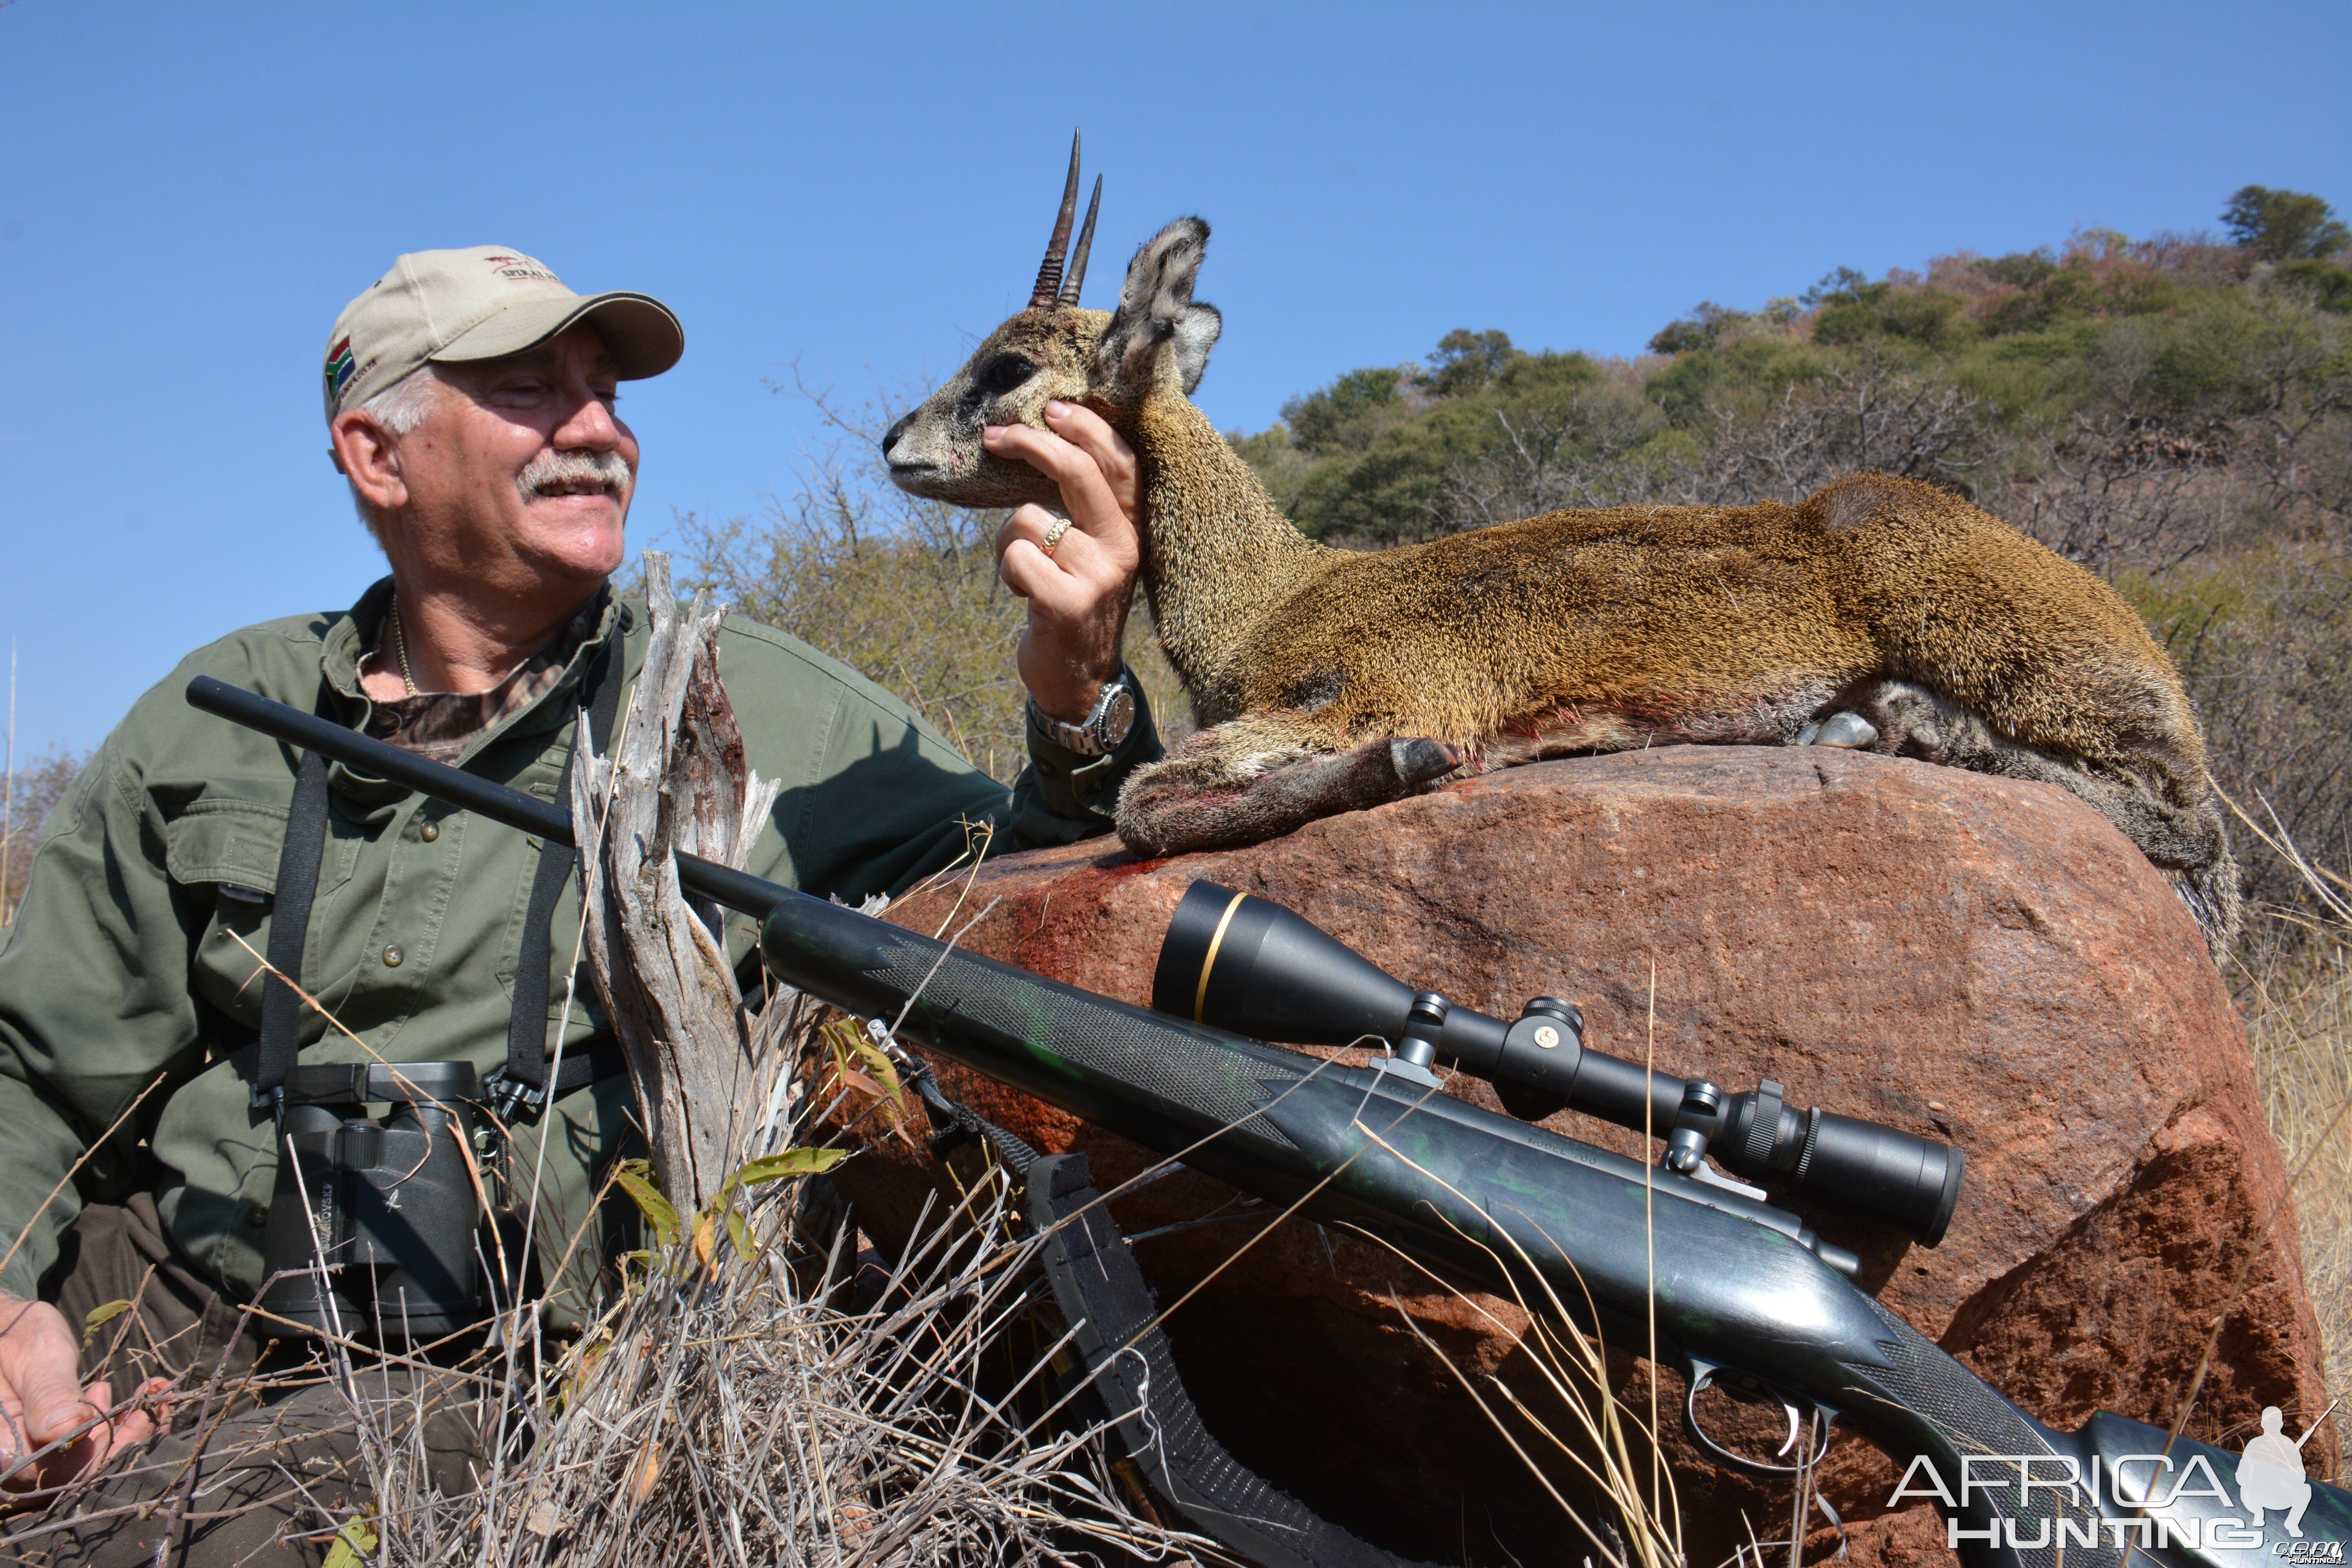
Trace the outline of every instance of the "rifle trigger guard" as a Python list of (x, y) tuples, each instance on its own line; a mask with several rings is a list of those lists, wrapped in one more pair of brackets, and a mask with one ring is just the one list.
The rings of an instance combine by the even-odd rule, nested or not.
[[(1754, 1376), (1690, 1357), (1683, 1420), (1689, 1436), (1710, 1458), (1744, 1472), (1761, 1477), (1797, 1476), (1816, 1466), (1827, 1446), (1829, 1429), (1837, 1413), (1810, 1403), (1793, 1400)], [(1706, 1387), (1717, 1383), (1743, 1385), (1746, 1390), (1768, 1396), (1781, 1405), (1789, 1421), (1788, 1435), (1775, 1457), (1798, 1451), (1801, 1462), (1784, 1465), (1767, 1464), (1735, 1453), (1723, 1447), (1706, 1432), (1697, 1416), (1696, 1399)], [(1810, 1457), (1801, 1447), (1801, 1438), (1811, 1436)]]

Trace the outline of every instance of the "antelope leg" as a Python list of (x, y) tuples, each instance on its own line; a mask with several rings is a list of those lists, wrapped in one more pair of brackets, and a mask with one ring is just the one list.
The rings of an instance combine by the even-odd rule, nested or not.
[(1461, 765), (1460, 749), (1428, 737), (1384, 736), (1340, 749), (1328, 729), (1295, 710), (1280, 710), (1250, 714), (1192, 736), (1164, 759), (1137, 771), (1121, 794), (1118, 813), (1118, 837), (1139, 855), (1158, 856), (1250, 844), (1286, 834), (1316, 818), (1403, 798)]

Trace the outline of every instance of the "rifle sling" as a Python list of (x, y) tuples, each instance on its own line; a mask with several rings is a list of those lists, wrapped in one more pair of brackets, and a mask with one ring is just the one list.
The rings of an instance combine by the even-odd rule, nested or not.
[(1131, 1461), (1192, 1526), (1264, 1568), (1432, 1568), (1382, 1551), (1323, 1519), (1239, 1463), (1206, 1429), (1181, 1381), (1164, 1332), (1156, 1325), (1157, 1304), (1119, 1228), (1098, 1196), (1084, 1154), (1040, 1155), (1019, 1138), (944, 1097), (927, 1071), (917, 1076), (917, 1087), (935, 1121), (950, 1123), (933, 1142), (939, 1154), (964, 1137), (983, 1139), (1025, 1183), (1025, 1216), (1031, 1234), (1045, 1237), (1038, 1258), (1084, 1371), (1079, 1379), (1103, 1405), (1102, 1426), (1117, 1458)]
[[(547, 1047), (553, 912), (578, 859), (573, 847), (550, 839), (541, 845), (521, 935), (505, 1062), (488, 1076), (485, 1092), (496, 1092), (504, 1081), (507, 1120), (534, 1118), (547, 1101), (626, 1070), (617, 1039), (600, 1035), (586, 1050), (567, 1056), (550, 1082)], [(267, 959), (272, 972), (265, 984), (253, 1098), (257, 1106), (269, 1104), (299, 1064), (301, 1000), (281, 976), (299, 977), (329, 820), (329, 763), (320, 752), (310, 752), (300, 762), (278, 868)], [(586, 718), (597, 752), (607, 752), (624, 679), (607, 679), (621, 633), (614, 633), (586, 677), (592, 696)], [(568, 802), (573, 763), (568, 756), (558, 784), (558, 798)], [(318, 712), (331, 718), (332, 696), (322, 694)]]

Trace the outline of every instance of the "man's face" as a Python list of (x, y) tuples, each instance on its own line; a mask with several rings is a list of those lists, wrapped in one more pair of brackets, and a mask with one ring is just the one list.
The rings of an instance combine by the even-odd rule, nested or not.
[(597, 332), (583, 323), (531, 350), (499, 360), (440, 365), (443, 386), (425, 417), (396, 443), (399, 479), (407, 495), (384, 541), (394, 565), (441, 582), (459, 580), (496, 592), (530, 596), (552, 590), (589, 592), (618, 568), (625, 557), (625, 524), (639, 457), (637, 440), (615, 413), (616, 369)]

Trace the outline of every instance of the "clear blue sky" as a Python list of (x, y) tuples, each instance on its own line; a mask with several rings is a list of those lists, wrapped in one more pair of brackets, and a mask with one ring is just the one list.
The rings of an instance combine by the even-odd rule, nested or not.
[(541, 257), (576, 288), (654, 291), (688, 324), (684, 363), (624, 400), (646, 451), (632, 543), (660, 543), (675, 508), (738, 515), (790, 480), (818, 436), (807, 409), (764, 388), (792, 364), (851, 394), (936, 378), (1026, 296), (1075, 123), (1107, 185), (1091, 304), (1107, 303), (1128, 251), (1165, 220), (1196, 211), (1216, 228), (1201, 289), (1227, 324), (1199, 400), (1223, 427), (1263, 427), (1286, 398), (1351, 366), (1419, 357), (1450, 327), (1503, 327), (1522, 345), (1626, 353), (1702, 298), (1752, 306), (1845, 264), (1876, 274), (1964, 247), (1990, 253), (2061, 240), (2077, 225), (2147, 232), (2212, 226), (2228, 193), (2248, 182), (2313, 191), (2352, 209), (2352, 5), (2333, 4), (1347, 5), (142, 5), (22, 0), (0, 5), (0, 632), (21, 648), (18, 750), (89, 745), (187, 649), (238, 624), (351, 602), (378, 565), (325, 457), (317, 366), (339, 308), (405, 249), (497, 242)]

